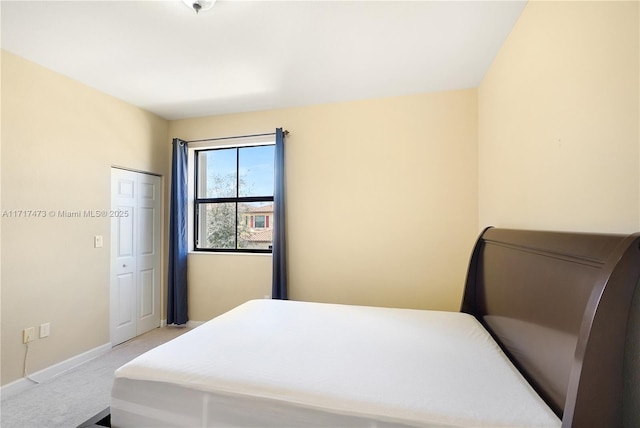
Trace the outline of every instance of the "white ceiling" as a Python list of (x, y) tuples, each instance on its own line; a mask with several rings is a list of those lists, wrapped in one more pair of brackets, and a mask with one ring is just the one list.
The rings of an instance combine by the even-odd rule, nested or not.
[(1, 48), (168, 119), (172, 119), (439, 91), (477, 87), (524, 7), (525, 1), (225, 1), (219, 0), (212, 10), (197, 15), (179, 0), (144, 1), (1, 1)]

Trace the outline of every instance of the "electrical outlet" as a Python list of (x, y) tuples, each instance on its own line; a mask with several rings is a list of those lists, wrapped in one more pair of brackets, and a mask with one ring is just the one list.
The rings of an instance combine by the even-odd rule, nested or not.
[(40, 325), (39, 337), (41, 338), (45, 338), (49, 336), (50, 332), (50, 323), (45, 323)]
[(34, 340), (35, 338), (35, 334), (34, 327), (30, 327), (23, 330), (23, 343), (25, 344)]

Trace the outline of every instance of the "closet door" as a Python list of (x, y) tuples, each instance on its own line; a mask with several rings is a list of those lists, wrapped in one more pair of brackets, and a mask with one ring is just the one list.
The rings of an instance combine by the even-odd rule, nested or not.
[(159, 326), (160, 322), (160, 237), (161, 183), (160, 177), (116, 168), (112, 168), (111, 177), (111, 274), (110, 297), (110, 332), (112, 345), (118, 344)]
[(137, 323), (136, 333), (139, 335), (158, 327), (160, 323), (160, 288), (161, 244), (160, 240), (161, 198), (161, 181), (160, 177), (147, 174), (138, 174), (138, 181), (138, 246), (136, 254), (137, 278), (137, 297), (136, 301), (137, 309), (136, 319)]

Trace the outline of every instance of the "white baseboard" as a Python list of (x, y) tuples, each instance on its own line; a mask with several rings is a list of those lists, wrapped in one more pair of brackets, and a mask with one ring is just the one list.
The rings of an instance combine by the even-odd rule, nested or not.
[[(198, 327), (204, 323), (204, 321), (188, 321), (186, 324), (182, 325), (175, 325), (173, 324), (169, 325), (169, 326), (179, 328), (181, 327), (192, 328)], [(160, 327), (164, 327), (168, 326), (166, 321), (166, 319), (162, 319), (164, 320), (161, 320)]]
[(188, 321), (186, 325), (187, 328), (194, 328), (199, 326), (203, 324), (205, 322), (203, 321)]
[[(41, 370), (30, 374), (29, 377), (39, 383), (50, 379), (104, 354), (112, 349), (111, 343), (107, 343), (102, 345)], [(18, 393), (25, 390), (34, 385), (35, 383), (25, 377), (5, 385), (0, 388), (0, 395), (4, 398)]]

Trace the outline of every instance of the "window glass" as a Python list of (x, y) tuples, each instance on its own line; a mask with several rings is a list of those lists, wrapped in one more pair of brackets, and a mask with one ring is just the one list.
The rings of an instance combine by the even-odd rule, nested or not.
[(254, 227), (257, 228), (262, 228), (266, 227), (265, 224), (266, 223), (264, 215), (256, 215), (255, 218)]
[(198, 198), (212, 198), (233, 197), (237, 197), (237, 150), (234, 148), (203, 151), (198, 154)]
[(240, 176), (238, 196), (242, 197), (253, 196), (260, 196), (273, 195), (274, 185), (274, 145), (269, 146), (247, 147), (239, 148), (239, 176)]
[(214, 204), (199, 204), (200, 233), (199, 248), (234, 249), (237, 247), (236, 240), (236, 203), (216, 203)]

